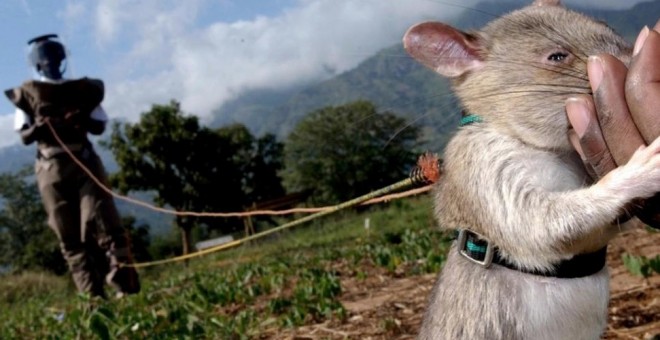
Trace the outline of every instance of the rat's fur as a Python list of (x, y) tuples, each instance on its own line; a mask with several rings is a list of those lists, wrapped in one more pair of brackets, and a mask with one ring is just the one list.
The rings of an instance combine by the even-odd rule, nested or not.
[[(625, 41), (604, 24), (559, 6), (558, 1), (537, 0), (534, 4), (495, 20), (478, 32), (467, 34), (442, 24), (428, 23), (412, 27), (403, 39), (406, 48), (412, 56), (441, 74), (453, 79), (453, 89), (466, 111), (482, 116), (483, 122), (460, 128), (445, 150), (445, 171), (436, 191), (436, 214), (441, 228), (454, 229), (467, 228), (488, 238), (510, 262), (524, 268), (546, 270), (562, 260), (602, 248), (621, 228), (613, 223), (631, 200), (651, 196), (660, 190), (660, 141), (638, 151), (627, 165), (619, 167), (593, 185), (567, 138), (568, 123), (564, 107), (566, 99), (571, 95), (590, 92), (586, 71), (587, 56), (608, 52), (626, 61), (632, 51)], [(454, 246), (432, 293), (420, 334), (419, 339), (598, 339), (605, 327), (609, 292), (607, 268), (589, 277), (569, 279), (537, 276), (494, 265), (485, 269), (458, 255)], [(558, 62), (548, 59), (558, 52), (566, 57)]]

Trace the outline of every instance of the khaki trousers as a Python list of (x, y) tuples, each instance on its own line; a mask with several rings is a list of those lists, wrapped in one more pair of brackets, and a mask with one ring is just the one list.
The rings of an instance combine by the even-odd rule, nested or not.
[[(36, 176), (43, 203), (48, 216), (48, 224), (57, 235), (63, 256), (67, 262), (78, 291), (88, 293), (95, 296), (105, 296), (103, 285), (105, 279), (110, 283), (114, 283), (119, 291), (130, 293), (139, 292), (139, 284), (136, 272), (131, 268), (117, 268), (119, 262), (131, 262), (128, 239), (121, 225), (121, 221), (112, 197), (104, 191), (65, 153), (61, 153), (49, 158), (39, 157), (35, 165)], [(90, 169), (93, 174), (107, 186), (107, 176), (101, 161), (90, 146), (76, 153), (77, 157)]]

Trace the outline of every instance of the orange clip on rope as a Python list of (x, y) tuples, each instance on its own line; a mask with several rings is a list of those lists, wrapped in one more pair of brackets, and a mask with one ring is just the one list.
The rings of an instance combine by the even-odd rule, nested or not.
[(413, 182), (418, 185), (427, 184), (431, 184), (435, 183), (440, 179), (442, 172), (441, 165), (442, 167), (442, 162), (436, 154), (432, 154), (427, 152), (419, 157), (417, 164), (413, 169), (411, 173), (410, 177)]

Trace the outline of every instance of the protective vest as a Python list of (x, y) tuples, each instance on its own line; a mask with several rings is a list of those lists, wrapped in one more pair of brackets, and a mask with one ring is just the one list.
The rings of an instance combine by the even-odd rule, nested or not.
[[(86, 120), (90, 117), (93, 110), (102, 102), (104, 95), (104, 86), (102, 80), (87, 78), (69, 80), (59, 83), (55, 83), (31, 80), (24, 82), (21, 86), (4, 91), (7, 98), (18, 108), (25, 112), (32, 124), (40, 117), (54, 118), (64, 123), (55, 125), (56, 130), (61, 139), (68, 144), (88, 144), (87, 131), (73, 125), (74, 122), (68, 123), (63, 120), (67, 114), (75, 114)], [(38, 141), (39, 146), (54, 146), (58, 145), (51, 133), (46, 133)]]

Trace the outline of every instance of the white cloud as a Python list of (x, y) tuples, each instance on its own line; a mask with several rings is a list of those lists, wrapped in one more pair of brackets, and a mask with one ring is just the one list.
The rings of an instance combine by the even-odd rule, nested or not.
[(170, 0), (143, 0), (139, 1), (129, 0), (121, 0), (107, 1), (99, 0), (94, 14), (95, 20), (95, 30), (98, 41), (102, 44), (114, 43), (120, 35), (131, 40), (136, 41), (137, 45), (153, 43), (163, 37), (171, 37), (171, 34), (185, 30), (196, 19), (200, 6), (205, 0), (188, 0), (184, 1)]
[[(203, 116), (247, 89), (262, 88), (279, 88), (323, 79), (350, 69), (382, 48), (399, 42), (407, 27), (423, 19), (436, 19), (438, 15), (447, 16), (459, 12), (460, 8), (446, 8), (434, 1), (420, 0), (399, 1), (393, 0), (301, 0), (297, 7), (286, 10), (278, 17), (258, 17), (251, 21), (217, 22), (201, 28), (191, 28), (195, 10), (182, 11), (177, 5), (153, 14), (154, 20), (147, 23), (136, 23), (143, 38), (134, 45), (129, 55), (120, 65), (124, 73), (132, 73), (138, 76), (130, 79), (115, 78), (111, 80), (116, 86), (109, 88), (106, 104), (112, 112), (121, 112), (133, 117), (154, 102), (163, 103), (173, 98), (181, 101), (184, 110)], [(114, 24), (104, 22), (102, 32), (113, 31)], [(115, 15), (108, 12), (108, 19)]]
[[(208, 4), (202, 0), (181, 2), (148, 0), (138, 3), (128, 0), (101, 1), (97, 9), (97, 30), (100, 41), (110, 42), (122, 33), (133, 42), (130, 52), (117, 62), (110, 78), (106, 105), (111, 111), (133, 119), (153, 103), (165, 103), (172, 99), (180, 100), (184, 110), (205, 117), (224, 103), (248, 89), (261, 88), (279, 88), (321, 80), (350, 69), (382, 48), (398, 43), (409, 25), (424, 20), (444, 20), (474, 5), (478, 0), (467, 1), (455, 6), (432, 0), (299, 0), (295, 6), (274, 17), (259, 16), (249, 21), (223, 22), (219, 21), (203, 27), (195, 27), (195, 19)], [(620, 2), (592, 0), (592, 5), (601, 7), (620, 6)]]
[[(346, 1), (340, 2), (329, 0), (309, 2), (306, 6), (289, 11), (277, 18), (261, 17), (249, 22), (217, 23), (195, 35), (182, 40), (176, 45), (172, 57), (172, 65), (182, 82), (181, 100), (184, 107), (203, 116), (245, 89), (286, 87), (332, 76), (328, 71), (342, 72), (354, 67), (361, 61), (384, 47), (396, 43), (408, 25), (435, 6), (428, 2), (420, 2), (422, 6), (398, 5), (392, 2), (376, 1)], [(390, 17), (390, 21), (378, 20), (382, 17)]]

